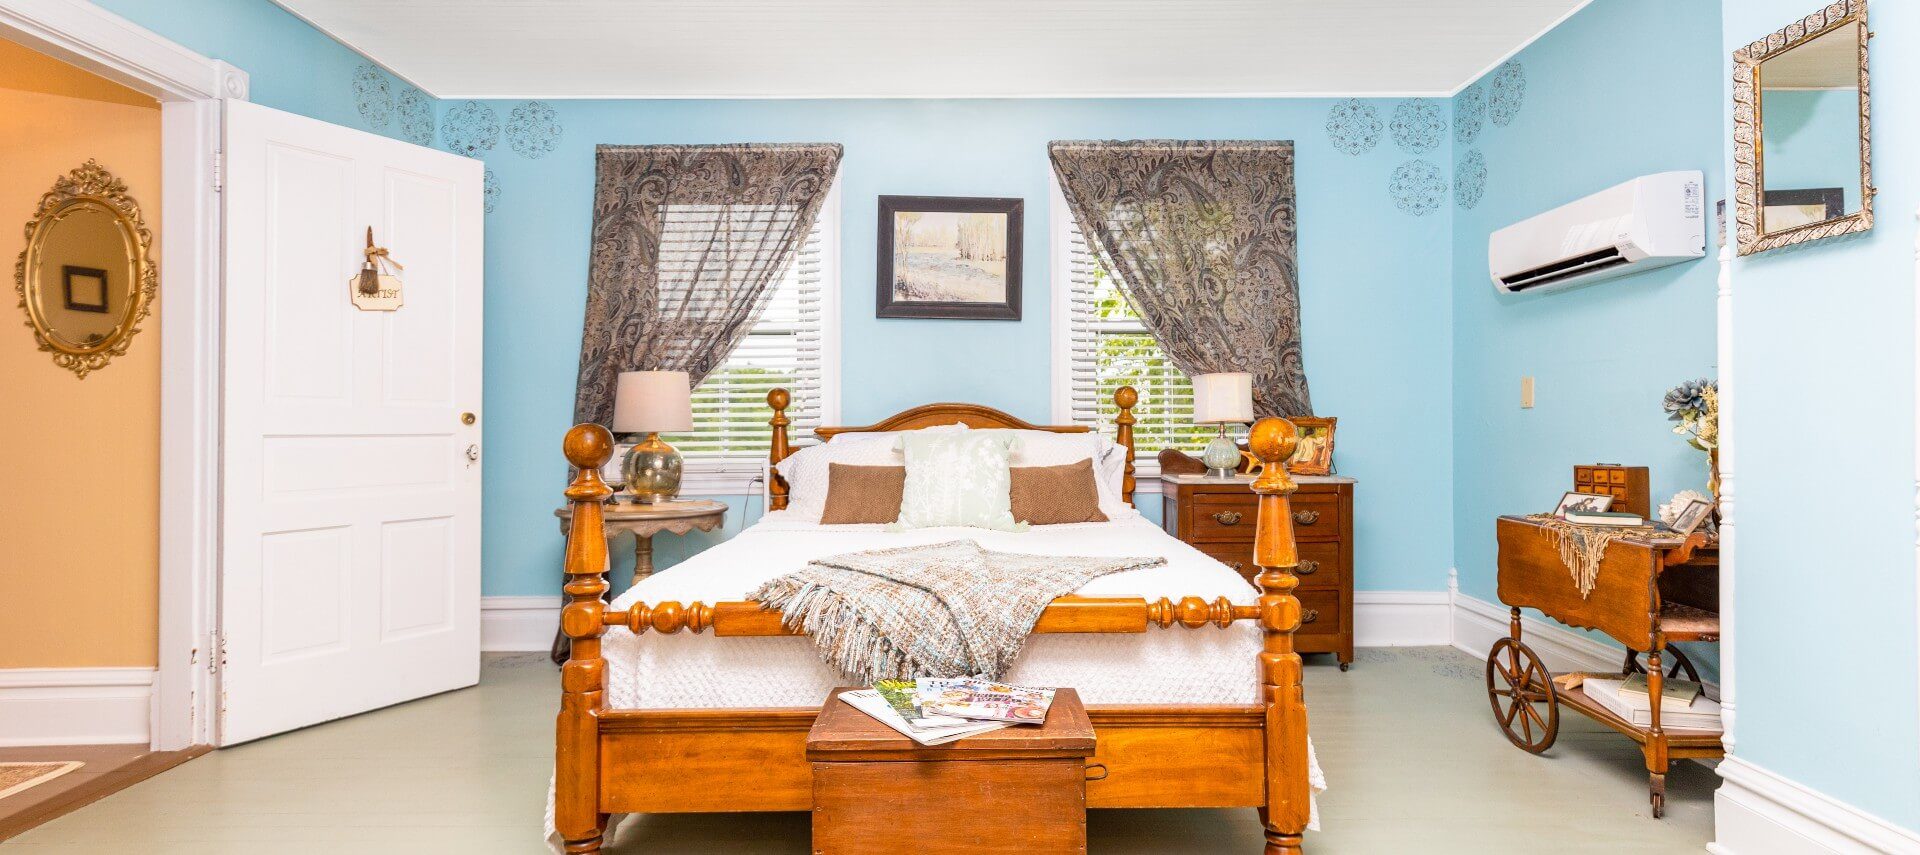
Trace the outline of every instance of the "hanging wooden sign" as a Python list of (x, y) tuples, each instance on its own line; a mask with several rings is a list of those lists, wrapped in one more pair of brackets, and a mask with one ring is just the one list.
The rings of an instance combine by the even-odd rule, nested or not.
[(402, 280), (397, 276), (382, 272), (389, 266), (396, 270), (404, 269), (402, 265), (391, 258), (388, 249), (374, 245), (372, 227), (368, 226), (366, 237), (365, 261), (361, 270), (349, 282), (349, 290), (353, 304), (362, 311), (394, 311), (402, 306)]

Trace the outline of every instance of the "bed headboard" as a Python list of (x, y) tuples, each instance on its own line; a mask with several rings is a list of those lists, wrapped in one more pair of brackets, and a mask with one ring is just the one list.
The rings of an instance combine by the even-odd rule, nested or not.
[[(971, 428), (1037, 430), (1065, 433), (1091, 432), (1085, 425), (1035, 425), (1002, 411), (981, 405), (961, 403), (934, 403), (908, 409), (869, 426), (822, 426), (813, 431), (823, 442), (845, 433), (897, 431), (964, 423)], [(1126, 450), (1122, 498), (1131, 505), (1135, 485), (1135, 457), (1132, 408), (1138, 403), (1138, 394), (1131, 386), (1124, 386), (1115, 391), (1114, 399), (1118, 408), (1115, 442)], [(774, 413), (770, 423), (773, 430), (769, 461), (777, 464), (792, 453), (788, 429), (791, 421), (784, 412), (791, 403), (791, 394), (785, 389), (777, 388), (769, 392), (767, 400)], [(768, 479), (768, 506), (771, 511), (787, 508), (788, 486), (778, 472), (771, 472)]]

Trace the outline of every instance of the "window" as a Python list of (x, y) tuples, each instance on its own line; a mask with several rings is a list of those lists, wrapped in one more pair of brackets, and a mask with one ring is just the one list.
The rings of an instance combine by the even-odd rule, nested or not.
[(1135, 408), (1135, 445), (1141, 470), (1149, 475), (1158, 470), (1153, 457), (1165, 447), (1194, 452), (1202, 450), (1218, 429), (1194, 424), (1192, 382), (1171, 362), (1120, 291), (1117, 278), (1100, 264), (1079, 228), (1056, 183), (1053, 193), (1054, 280), (1065, 287), (1055, 287), (1055, 421), (1088, 425), (1111, 437), (1118, 410), (1112, 399), (1117, 388), (1132, 385), (1141, 397)]
[(816, 222), (790, 265), (778, 278), (766, 309), (723, 364), (692, 390), (693, 432), (666, 438), (686, 457), (688, 471), (758, 475), (772, 442), (766, 394), (776, 386), (792, 391), (790, 436), (806, 436), (824, 420), (837, 419), (837, 326), (839, 190), (836, 185), (824, 201)]

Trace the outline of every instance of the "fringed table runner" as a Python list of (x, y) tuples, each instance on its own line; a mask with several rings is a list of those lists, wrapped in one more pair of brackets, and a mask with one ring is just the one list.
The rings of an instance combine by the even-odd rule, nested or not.
[(1571, 574), (1582, 599), (1587, 599), (1596, 582), (1600, 565), (1607, 547), (1613, 542), (1622, 539), (1656, 539), (1673, 534), (1650, 526), (1595, 526), (1575, 524), (1551, 515), (1539, 514), (1526, 517), (1548, 531), (1551, 542), (1555, 545), (1564, 564)]
[(921, 676), (974, 676), (998, 680), (1014, 660), (1047, 604), (1100, 576), (1166, 564), (1164, 557), (1077, 557), (993, 552), (967, 540), (842, 554), (813, 560), (806, 568), (770, 581), (748, 596), (766, 608), (784, 610), (783, 624), (810, 635), (825, 661), (859, 684)]

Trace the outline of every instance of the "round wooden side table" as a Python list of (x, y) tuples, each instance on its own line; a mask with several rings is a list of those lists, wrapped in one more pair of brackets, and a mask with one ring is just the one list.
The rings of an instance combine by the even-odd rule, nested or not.
[[(706, 500), (680, 500), (650, 504), (609, 501), (604, 506), (604, 529), (609, 541), (620, 532), (631, 532), (635, 539), (635, 583), (654, 573), (652, 537), (663, 532), (681, 535), (695, 529), (710, 531), (723, 525), (727, 506), (722, 502)], [(570, 640), (558, 630), (550, 655), (556, 664), (563, 664), (569, 655)], [(554, 510), (564, 537), (569, 534), (572, 512), (571, 505)]]

